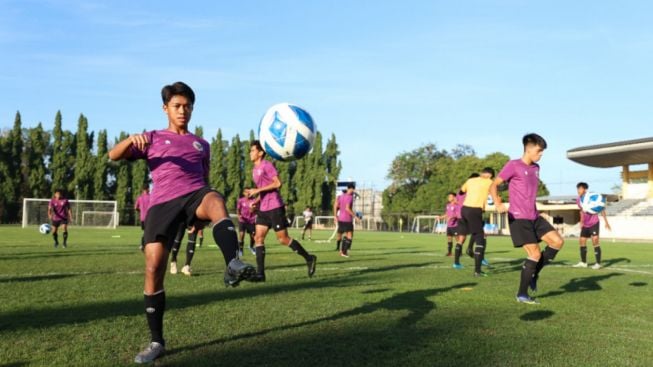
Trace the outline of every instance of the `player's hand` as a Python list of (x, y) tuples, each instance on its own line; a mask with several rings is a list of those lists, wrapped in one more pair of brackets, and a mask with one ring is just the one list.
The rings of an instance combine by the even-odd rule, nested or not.
[(129, 137), (129, 140), (133, 146), (142, 151), (144, 151), (147, 146), (148, 144), (149, 146), (149, 142), (146, 135), (142, 134), (134, 134)]
[(248, 189), (250, 190), (246, 190), (245, 194), (249, 197), (251, 198), (251, 197), (255, 196), (260, 192), (256, 189)]
[(609, 223), (606, 223), (605, 226), (607, 230), (611, 231), (611, 227)]
[(508, 210), (507, 209), (504, 203), (500, 203), (496, 204), (496, 209), (498, 213), (504, 213)]

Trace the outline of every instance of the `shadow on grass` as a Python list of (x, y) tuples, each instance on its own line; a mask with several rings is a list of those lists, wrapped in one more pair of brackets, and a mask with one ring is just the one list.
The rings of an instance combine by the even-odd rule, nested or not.
[[(134, 290), (134, 299), (127, 300), (64, 306), (49, 308), (37, 308), (29, 307), (16, 311), (6, 312), (0, 315), (0, 330), (4, 331), (33, 328), (44, 328), (59, 325), (90, 322), (96, 320), (110, 319), (121, 316), (131, 316), (143, 314), (143, 302), (138, 290)], [(189, 295), (167, 295), (168, 309), (179, 309), (228, 300), (239, 300), (285, 292), (295, 292), (307, 289), (315, 289), (335, 287), (341, 287), (361, 284), (360, 276), (371, 274), (400, 270), (408, 268), (418, 268), (426, 264), (407, 264), (365, 269), (350, 272), (345, 276), (323, 279), (315, 278), (311, 280), (297, 283), (275, 285), (268, 283), (263, 286), (250, 286), (246, 284), (241, 289), (206, 292)]]
[(539, 321), (550, 318), (551, 317), (555, 314), (553, 311), (547, 310), (536, 310), (538, 311), (534, 311), (528, 312), (520, 316), (521, 321)]
[(617, 276), (621, 276), (624, 274), (618, 273), (611, 273), (609, 274), (601, 275), (579, 278), (575, 278), (571, 279), (568, 283), (560, 287), (561, 290), (552, 291), (548, 293), (539, 296), (538, 298), (551, 297), (558, 296), (567, 293), (583, 292), (594, 291), (599, 291), (603, 289), (599, 283), (601, 281)]
[(113, 249), (101, 250), (76, 250), (68, 248), (70, 249), (63, 249), (47, 251), (30, 252), (18, 254), (6, 255), (0, 255), (0, 260), (22, 260), (45, 259), (49, 259), (63, 257), (83, 257), (97, 255), (105, 255), (109, 254), (114, 255), (125, 255), (133, 253), (136, 254), (141, 254), (136, 247), (134, 250), (117, 250)]
[(645, 282), (633, 282), (628, 284), (631, 286), (636, 287), (641, 287), (646, 286), (649, 284)]
[(12, 362), (4, 364), (0, 364), (0, 367), (19, 367), (26, 366), (29, 364), (26, 362)]
[(28, 276), (18, 277), (0, 278), (0, 283), (24, 282), (32, 282), (48, 280), (54, 280), (67, 278), (79, 276), (79, 274), (52, 274), (50, 275), (42, 275)]
[(378, 302), (368, 304), (335, 314), (331, 316), (267, 329), (233, 336), (187, 346), (167, 351), (167, 355), (173, 355), (177, 353), (186, 352), (227, 342), (260, 337), (270, 333), (305, 327), (327, 322), (331, 322), (373, 313), (380, 310), (401, 311), (408, 311), (408, 314), (399, 320), (397, 327), (404, 329), (411, 329), (430, 312), (435, 309), (436, 304), (427, 298), (446, 292), (462, 288), (475, 286), (478, 283), (464, 283), (448, 287), (411, 291), (397, 294)]
[(631, 263), (631, 260), (628, 258), (615, 258), (613, 259), (608, 259), (603, 261), (601, 265), (604, 267), (609, 267), (616, 264), (623, 263)]

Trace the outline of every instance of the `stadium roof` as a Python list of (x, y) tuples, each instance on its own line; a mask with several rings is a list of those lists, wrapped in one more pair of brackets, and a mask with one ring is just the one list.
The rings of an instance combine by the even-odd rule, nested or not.
[(640, 139), (588, 146), (572, 149), (567, 151), (567, 158), (581, 164), (594, 167), (606, 168), (627, 165), (644, 164), (653, 162), (653, 137)]

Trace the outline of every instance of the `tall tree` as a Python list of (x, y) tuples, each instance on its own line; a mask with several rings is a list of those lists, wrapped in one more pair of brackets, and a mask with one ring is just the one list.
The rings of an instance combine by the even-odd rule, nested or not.
[(195, 128), (194, 136), (195, 135), (199, 137), (202, 138), (204, 137), (204, 134), (203, 127), (199, 125), (198, 124)]
[(243, 142), (244, 162), (244, 187), (250, 188), (253, 187), (253, 179), (252, 175), (253, 169), (253, 163), (249, 157), (250, 145), (252, 141), (256, 140), (255, 134), (253, 130), (250, 130), (249, 139)]
[[(118, 162), (113, 162), (116, 166), (116, 185), (115, 200), (117, 201), (118, 209), (120, 216), (120, 222), (123, 224), (134, 224), (134, 217), (133, 204), (131, 194), (131, 184), (132, 180), (130, 166), (130, 162), (122, 160)], [(116, 140), (116, 144), (129, 136), (126, 132), (121, 132), (118, 140)]]
[(18, 214), (19, 202), (21, 195), (22, 176), (21, 165), (23, 147), (22, 126), (21, 114), (17, 111), (13, 127), (3, 139), (2, 150), (4, 151), (3, 163), (0, 169), (1, 186), (0, 193), (2, 194), (3, 220), (6, 222), (14, 222), (18, 220)]
[(24, 175), (24, 180), (27, 184), (27, 189), (23, 196), (39, 198), (50, 197), (49, 184), (47, 180), (46, 157), (48, 151), (49, 139), (49, 134), (43, 130), (42, 124), (38, 123), (37, 127), (28, 129), (26, 145), (24, 151), (23, 165)]
[(212, 138), (211, 149), (210, 173), (209, 178), (211, 187), (212, 187), (224, 195), (225, 195), (226, 185), (226, 159), (225, 154), (228, 147), (227, 142), (223, 140), (221, 129), (219, 128), (216, 136), (213, 140)]
[(66, 185), (66, 171), (65, 173), (67, 159), (63, 147), (63, 137), (64, 133), (62, 127), (62, 116), (60, 111), (57, 111), (55, 118), (53, 132), (52, 131), (53, 138), (52, 157), (50, 169), (52, 180), (52, 187), (51, 191), (53, 192), (58, 189), (63, 189)]
[(326, 176), (326, 180), (322, 187), (322, 198), (321, 209), (324, 211), (330, 211), (335, 199), (335, 192), (337, 183), (342, 166), (338, 158), (340, 153), (338, 147), (335, 134), (332, 134), (327, 143), (324, 154), (324, 165)]
[(243, 161), (242, 144), (238, 135), (235, 135), (228, 149), (226, 160), (226, 191), (224, 194), (227, 199), (226, 203), (228, 210), (235, 210), (239, 196), (243, 188), (243, 181), (244, 177), (243, 173)]
[(322, 186), (327, 178), (324, 160), (322, 140), (322, 136), (320, 132), (317, 132), (311, 153), (310, 152), (307, 158), (311, 161), (310, 188), (310, 197), (308, 201), (308, 206), (312, 207), (313, 209), (320, 208), (322, 201)]
[(88, 132), (88, 120), (82, 113), (78, 120), (78, 128), (75, 136), (76, 146), (76, 154), (74, 164), (74, 179), (75, 195), (76, 199), (92, 199), (94, 186), (94, 157), (92, 156), (93, 134)]
[(98, 134), (97, 145), (97, 152), (94, 161), (93, 186), (94, 200), (105, 200), (109, 197), (108, 180), (108, 169), (109, 165), (108, 152), (108, 147), (107, 130), (100, 130)]

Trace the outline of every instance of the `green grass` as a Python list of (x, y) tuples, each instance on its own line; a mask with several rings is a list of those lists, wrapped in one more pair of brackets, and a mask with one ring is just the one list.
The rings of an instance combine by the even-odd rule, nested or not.
[[(303, 260), (269, 237), (267, 284), (246, 283), (235, 289), (226, 289), (222, 284), (223, 263), (220, 253), (208, 239), (195, 256), (193, 277), (166, 276), (167, 306), (165, 325), (168, 354), (157, 364), (175, 366), (438, 366), (650, 366), (653, 362), (653, 291), (653, 248), (650, 244), (603, 243), (606, 268), (598, 271), (570, 267), (578, 258), (577, 241), (569, 240), (555, 262), (542, 273), (538, 306), (519, 305), (514, 300), (523, 253), (512, 248), (508, 238), (489, 238), (488, 258), (493, 265), (490, 278), (472, 278), (472, 259), (463, 258), (464, 270), (451, 270), (451, 259), (444, 256), (445, 238), (429, 235), (358, 232), (350, 259), (340, 258), (330, 245), (304, 241), (305, 246), (319, 257), (317, 275), (308, 280)], [(50, 236), (41, 236), (35, 228), (0, 226), (0, 366), (48, 365), (71, 366), (114, 366), (131, 364), (134, 356), (149, 340), (142, 303), (143, 257), (137, 249), (140, 233), (139, 229), (95, 230), (72, 228), (69, 249), (52, 249)], [(325, 238), (331, 233), (317, 232), (314, 237)], [(253, 257), (247, 252), (245, 261), (253, 262)]]

